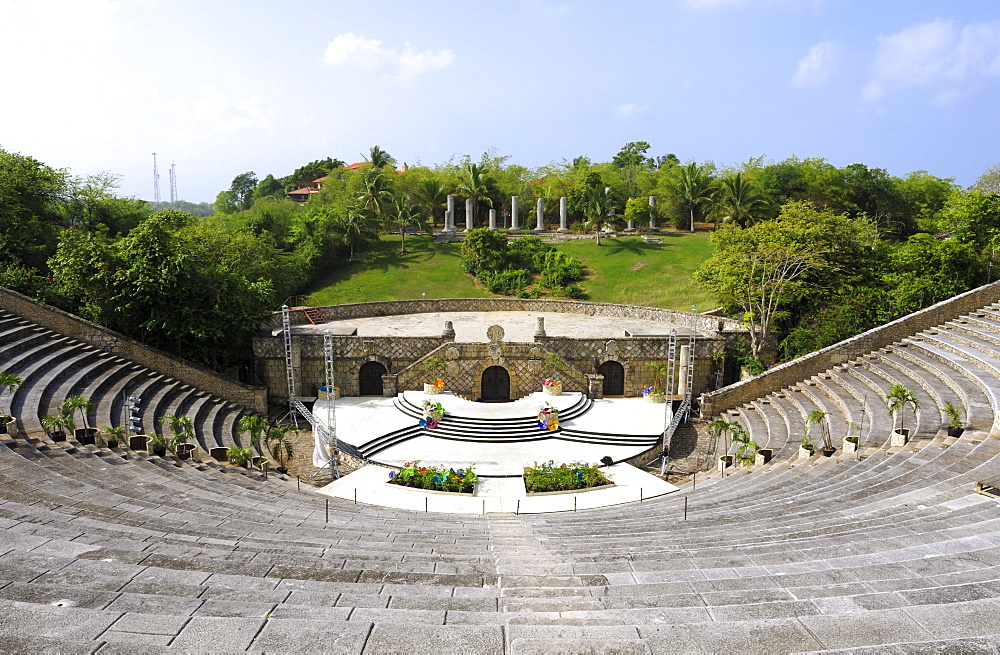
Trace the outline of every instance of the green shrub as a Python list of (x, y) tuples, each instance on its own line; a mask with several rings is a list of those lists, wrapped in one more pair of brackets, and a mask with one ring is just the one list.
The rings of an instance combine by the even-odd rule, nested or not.
[(522, 270), (507, 269), (507, 270), (493, 272), (487, 271), (480, 272), (479, 278), (486, 288), (492, 293), (511, 296), (516, 295), (527, 286), (528, 280), (528, 275), (526, 271)]
[(532, 493), (571, 490), (581, 489), (611, 484), (611, 480), (599, 469), (597, 464), (575, 462), (568, 464), (561, 464), (557, 466), (551, 461), (540, 465), (536, 462), (533, 467), (524, 467), (524, 483), (527, 492)]

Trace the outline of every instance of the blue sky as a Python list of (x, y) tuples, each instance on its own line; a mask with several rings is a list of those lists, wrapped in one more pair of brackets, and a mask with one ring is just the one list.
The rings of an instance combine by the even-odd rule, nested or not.
[(0, 146), (82, 175), (108, 171), (121, 175), (120, 193), (152, 199), (152, 151), (159, 153), (161, 195), (168, 197), (167, 167), (175, 162), (181, 199), (210, 202), (241, 171), (282, 176), (308, 161), (332, 156), (352, 163), (376, 143), (401, 162), (431, 164), (492, 149), (529, 168), (581, 155), (608, 161), (626, 141), (648, 140), (653, 154), (733, 165), (751, 158), (823, 157), (839, 166), (859, 162), (900, 175), (921, 169), (966, 185), (1000, 159), (1000, 4), (994, 0), (931, 1), (913, 0), (657, 0), (614, 3), (573, 1), (301, 1), (294, 3), (173, 0), (0, 0)]

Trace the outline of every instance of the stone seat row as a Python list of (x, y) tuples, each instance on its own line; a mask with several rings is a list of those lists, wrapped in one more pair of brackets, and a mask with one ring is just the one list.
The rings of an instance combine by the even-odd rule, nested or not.
[[(214, 447), (239, 445), (238, 422), (245, 410), (222, 399), (103, 351), (32, 324), (9, 313), (0, 311), (0, 369), (20, 376), (23, 381), (14, 394), (4, 394), (12, 414), (18, 418), (18, 426), (25, 434), (37, 436), (45, 432), (40, 421), (46, 414), (55, 414), (65, 397), (80, 395), (93, 399), (96, 407), (88, 413), (87, 424), (100, 427), (131, 426), (128, 416), (128, 397), (140, 397), (137, 427), (147, 434), (162, 431), (161, 422), (165, 414), (188, 415), (194, 422), (196, 438), (200, 446), (207, 451)], [(78, 427), (84, 427), (78, 414), (75, 418)]]

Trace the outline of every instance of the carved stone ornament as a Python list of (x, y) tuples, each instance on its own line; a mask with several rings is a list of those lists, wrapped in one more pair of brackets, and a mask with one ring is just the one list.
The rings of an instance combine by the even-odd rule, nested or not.
[(502, 341), (505, 333), (503, 328), (499, 325), (491, 325), (487, 330), (487, 336), (491, 343), (498, 343)]

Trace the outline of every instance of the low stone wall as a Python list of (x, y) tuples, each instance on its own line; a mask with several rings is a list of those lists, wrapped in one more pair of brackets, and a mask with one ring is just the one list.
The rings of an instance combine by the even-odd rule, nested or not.
[(265, 388), (248, 385), (227, 379), (208, 369), (150, 347), (123, 335), (53, 307), (46, 305), (14, 291), (0, 287), (0, 307), (39, 325), (135, 362), (156, 371), (163, 373), (202, 390), (261, 413), (267, 413), (267, 394)]
[[(566, 300), (544, 299), (486, 298), (482, 299), (436, 299), (387, 301), (343, 304), (316, 308), (327, 322), (338, 319), (436, 312), (463, 312), (514, 311), (563, 313), (662, 321), (686, 327), (691, 325), (692, 313), (659, 308)], [(746, 326), (738, 320), (697, 313), (696, 324), (698, 330), (711, 332), (746, 331)], [(301, 310), (290, 311), (290, 323), (294, 325), (310, 323)], [(271, 327), (281, 327), (281, 312), (276, 312), (272, 318)]]
[(987, 305), (1000, 299), (1000, 281), (961, 294), (836, 344), (770, 369), (763, 374), (700, 396), (701, 417), (708, 418), (773, 392), (793, 385), (838, 365), (863, 355)]

